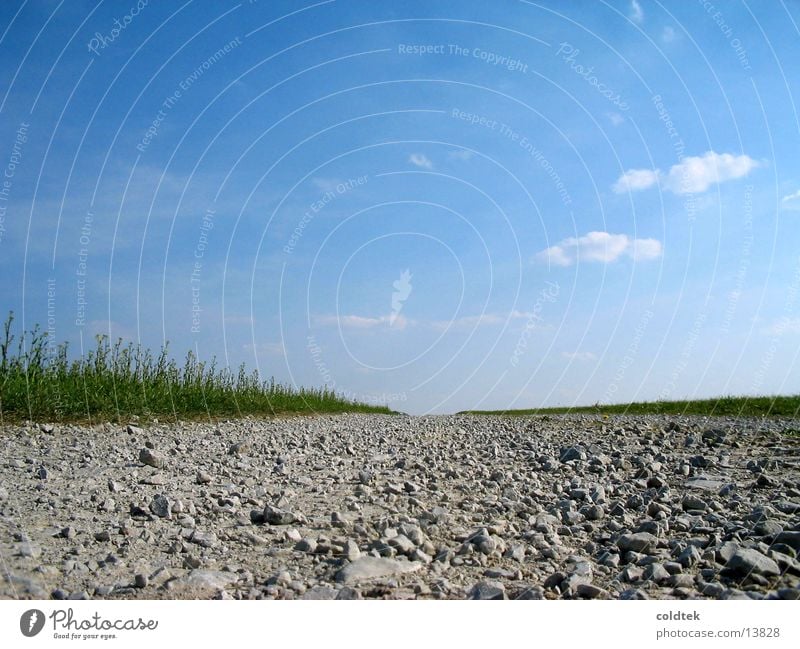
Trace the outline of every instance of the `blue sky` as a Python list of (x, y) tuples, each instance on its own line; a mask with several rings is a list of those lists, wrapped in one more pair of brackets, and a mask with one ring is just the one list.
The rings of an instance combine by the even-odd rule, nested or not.
[(414, 413), (721, 395), (800, 392), (800, 122), (799, 111), (800, 6), (787, 2), (429, 2), (64, 2), (33, 0), (0, 5), (0, 166), (0, 304), (28, 327), (38, 322), (77, 351), (99, 333), (212, 357), (235, 366), (243, 362), (280, 381), (333, 388), (347, 395)]

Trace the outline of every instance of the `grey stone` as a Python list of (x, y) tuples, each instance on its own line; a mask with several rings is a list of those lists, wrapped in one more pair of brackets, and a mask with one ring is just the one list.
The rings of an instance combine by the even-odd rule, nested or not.
[(559, 457), (560, 462), (564, 463), (576, 460), (586, 460), (586, 454), (576, 447), (573, 446), (569, 447), (563, 447), (560, 452)]
[(335, 600), (361, 600), (361, 595), (358, 590), (354, 588), (345, 586), (338, 590)]
[(353, 539), (348, 539), (344, 546), (343, 553), (346, 559), (352, 562), (357, 560), (361, 556), (361, 552), (357, 543)]
[(144, 447), (139, 451), (139, 461), (144, 464), (159, 469), (164, 468), (166, 461), (165, 457), (157, 451)]
[(777, 591), (778, 599), (787, 600), (800, 600), (800, 588), (782, 588)]
[(314, 553), (316, 550), (317, 544), (314, 539), (307, 538), (305, 539), (301, 539), (294, 547), (294, 549), (301, 552)]
[(415, 550), (416, 548), (415, 544), (407, 537), (403, 534), (399, 534), (396, 536), (387, 540), (388, 546), (395, 548), (400, 554), (409, 554)]
[(298, 519), (294, 513), (272, 505), (267, 505), (264, 510), (263, 515), (265, 521), (272, 525), (287, 525), (296, 522)]
[(670, 574), (662, 564), (654, 563), (646, 566), (644, 574), (644, 579), (660, 584), (669, 580), (671, 576)]
[(783, 529), (782, 525), (775, 521), (765, 520), (757, 523), (753, 526), (753, 532), (760, 536), (772, 536), (780, 533)]
[(158, 494), (151, 500), (149, 507), (152, 513), (160, 518), (171, 518), (172, 510), (172, 503), (169, 498), (168, 498), (162, 494)]
[(35, 559), (39, 558), (41, 555), (41, 548), (37, 545), (29, 541), (24, 541), (18, 545), (18, 554), (23, 557)]
[(733, 555), (727, 563), (726, 568), (742, 577), (746, 577), (753, 574), (768, 577), (776, 577), (781, 573), (778, 564), (773, 560), (754, 549), (746, 548), (740, 548)]
[(505, 588), (502, 583), (494, 581), (481, 581), (471, 587), (467, 594), (468, 599), (475, 600), (503, 600), (507, 599)]
[(617, 541), (618, 547), (623, 551), (629, 551), (652, 554), (656, 551), (658, 544), (658, 538), (651, 534), (646, 532), (638, 532), (638, 533), (622, 535)]
[(217, 535), (213, 532), (206, 532), (198, 530), (194, 530), (191, 535), (190, 541), (202, 547), (210, 548), (215, 547), (218, 543)]
[(725, 482), (721, 479), (714, 479), (706, 477), (691, 478), (685, 482), (685, 486), (690, 489), (694, 489), (716, 493), (719, 493), (721, 489), (725, 486)]
[(374, 579), (395, 576), (415, 571), (420, 567), (421, 563), (384, 558), (378, 558), (367, 556), (363, 556), (353, 562), (348, 564), (338, 571), (335, 577), (337, 582), (351, 584)]
[(300, 597), (304, 600), (335, 600), (337, 596), (338, 592), (336, 589), (324, 586), (316, 586), (309, 589)]
[(704, 511), (708, 508), (708, 504), (702, 499), (696, 496), (691, 494), (687, 494), (682, 500), (682, 508), (686, 511), (694, 510), (699, 511)]
[(596, 585), (588, 583), (581, 583), (577, 585), (576, 593), (579, 597), (587, 599), (610, 599), (610, 594), (606, 590)]
[(787, 545), (793, 548), (796, 552), (800, 553), (800, 531), (783, 531), (775, 535), (773, 542)]
[(228, 572), (199, 569), (194, 569), (187, 575), (166, 583), (171, 591), (182, 591), (189, 595), (200, 596), (214, 594), (227, 588), (236, 583), (237, 579), (236, 575)]
[(715, 553), (715, 559), (720, 563), (724, 564), (728, 563), (741, 547), (738, 542), (728, 541), (719, 546)]
[(701, 558), (699, 550), (693, 545), (689, 545), (679, 554), (678, 559), (679, 563), (685, 568), (690, 568), (699, 562)]
[(245, 441), (234, 443), (229, 446), (228, 453), (230, 455), (241, 455), (245, 453), (249, 450), (249, 442)]

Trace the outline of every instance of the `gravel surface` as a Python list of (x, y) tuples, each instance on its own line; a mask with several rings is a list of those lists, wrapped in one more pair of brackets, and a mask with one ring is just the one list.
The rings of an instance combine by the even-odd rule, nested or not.
[(2, 555), (1, 597), (10, 598), (208, 598), (359, 599), (363, 598), (480, 599), (687, 599), (798, 599), (800, 593), (800, 447), (796, 423), (690, 417), (561, 416), (512, 418), (456, 416), (428, 417), (344, 415), (209, 423), (77, 426), (32, 424), (0, 427), (0, 551)]

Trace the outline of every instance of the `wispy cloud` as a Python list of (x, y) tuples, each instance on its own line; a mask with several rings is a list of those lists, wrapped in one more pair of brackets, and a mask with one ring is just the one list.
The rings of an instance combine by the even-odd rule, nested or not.
[(469, 161), (474, 155), (472, 151), (464, 149), (459, 149), (457, 150), (453, 150), (447, 153), (449, 158), (461, 161)]
[(463, 316), (449, 320), (422, 320), (405, 318), (402, 314), (398, 315), (393, 319), (391, 315), (381, 316), (364, 316), (351, 314), (343, 315), (322, 315), (314, 318), (315, 324), (319, 326), (338, 326), (348, 329), (366, 330), (391, 329), (404, 329), (408, 327), (426, 328), (438, 331), (444, 331), (450, 329), (468, 329), (483, 326), (493, 326), (502, 325), (508, 322), (531, 318), (536, 314), (515, 310), (506, 313), (490, 312), (480, 314)]
[(670, 26), (665, 26), (662, 31), (661, 38), (662, 42), (666, 43), (670, 43), (674, 41), (677, 35), (674, 29)]
[(615, 193), (623, 193), (631, 191), (637, 191), (649, 188), (658, 182), (658, 170), (638, 169), (632, 169), (625, 172), (616, 182), (612, 188)]
[(787, 334), (800, 334), (800, 317), (791, 318), (787, 316), (775, 321), (761, 330), (763, 334), (771, 336), (781, 336)]
[(530, 318), (533, 314), (516, 310), (506, 313), (485, 313), (481, 314), (464, 316), (450, 320), (438, 320), (427, 323), (428, 326), (440, 331), (452, 328), (471, 328), (490, 325), (502, 325), (513, 320), (526, 319)]
[(620, 125), (625, 122), (624, 117), (620, 114), (616, 112), (610, 112), (605, 114), (606, 116), (612, 124), (615, 127)]
[(420, 153), (412, 153), (409, 157), (408, 161), (418, 167), (430, 170), (433, 169), (433, 164), (431, 160), (425, 155)]
[(341, 181), (337, 179), (333, 178), (316, 177), (312, 179), (312, 183), (319, 189), (324, 192), (330, 191), (334, 191), (336, 187)]
[(315, 323), (320, 326), (338, 326), (349, 329), (358, 329), (367, 330), (382, 327), (399, 330), (404, 329), (410, 324), (409, 320), (400, 314), (392, 316), (392, 314), (374, 317), (351, 314), (346, 314), (342, 315), (330, 315), (316, 316)]
[(781, 202), (784, 206), (789, 207), (793, 209), (800, 209), (800, 190), (787, 195), (782, 198)]
[(597, 357), (594, 353), (590, 352), (583, 352), (578, 351), (574, 352), (562, 352), (562, 356), (567, 359), (575, 361), (596, 361)]
[(662, 255), (662, 243), (655, 239), (635, 239), (623, 234), (613, 234), (601, 231), (594, 231), (580, 237), (570, 237), (553, 246), (542, 251), (537, 254), (537, 259), (559, 266), (569, 266), (579, 261), (610, 263), (616, 261), (624, 256), (630, 257), (635, 261), (643, 261), (655, 259)]
[(638, 0), (631, 0), (629, 12), (629, 18), (635, 22), (641, 24), (644, 20), (644, 12)]
[(620, 193), (643, 190), (658, 184), (667, 190), (677, 194), (690, 194), (703, 192), (713, 185), (747, 176), (753, 169), (760, 166), (759, 162), (746, 155), (720, 154), (710, 150), (701, 156), (692, 156), (684, 158), (681, 162), (672, 166), (667, 173), (657, 169), (631, 169), (622, 174), (612, 187), (613, 191)]

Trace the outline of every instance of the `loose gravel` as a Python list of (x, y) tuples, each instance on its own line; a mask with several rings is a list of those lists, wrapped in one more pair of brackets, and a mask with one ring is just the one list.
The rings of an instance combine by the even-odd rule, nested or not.
[(39, 424), (0, 427), (0, 569), (0, 597), (13, 598), (415, 599), (800, 599), (800, 446), (795, 423), (784, 421), (642, 416), (432, 417), (340, 415), (210, 423), (82, 426)]

